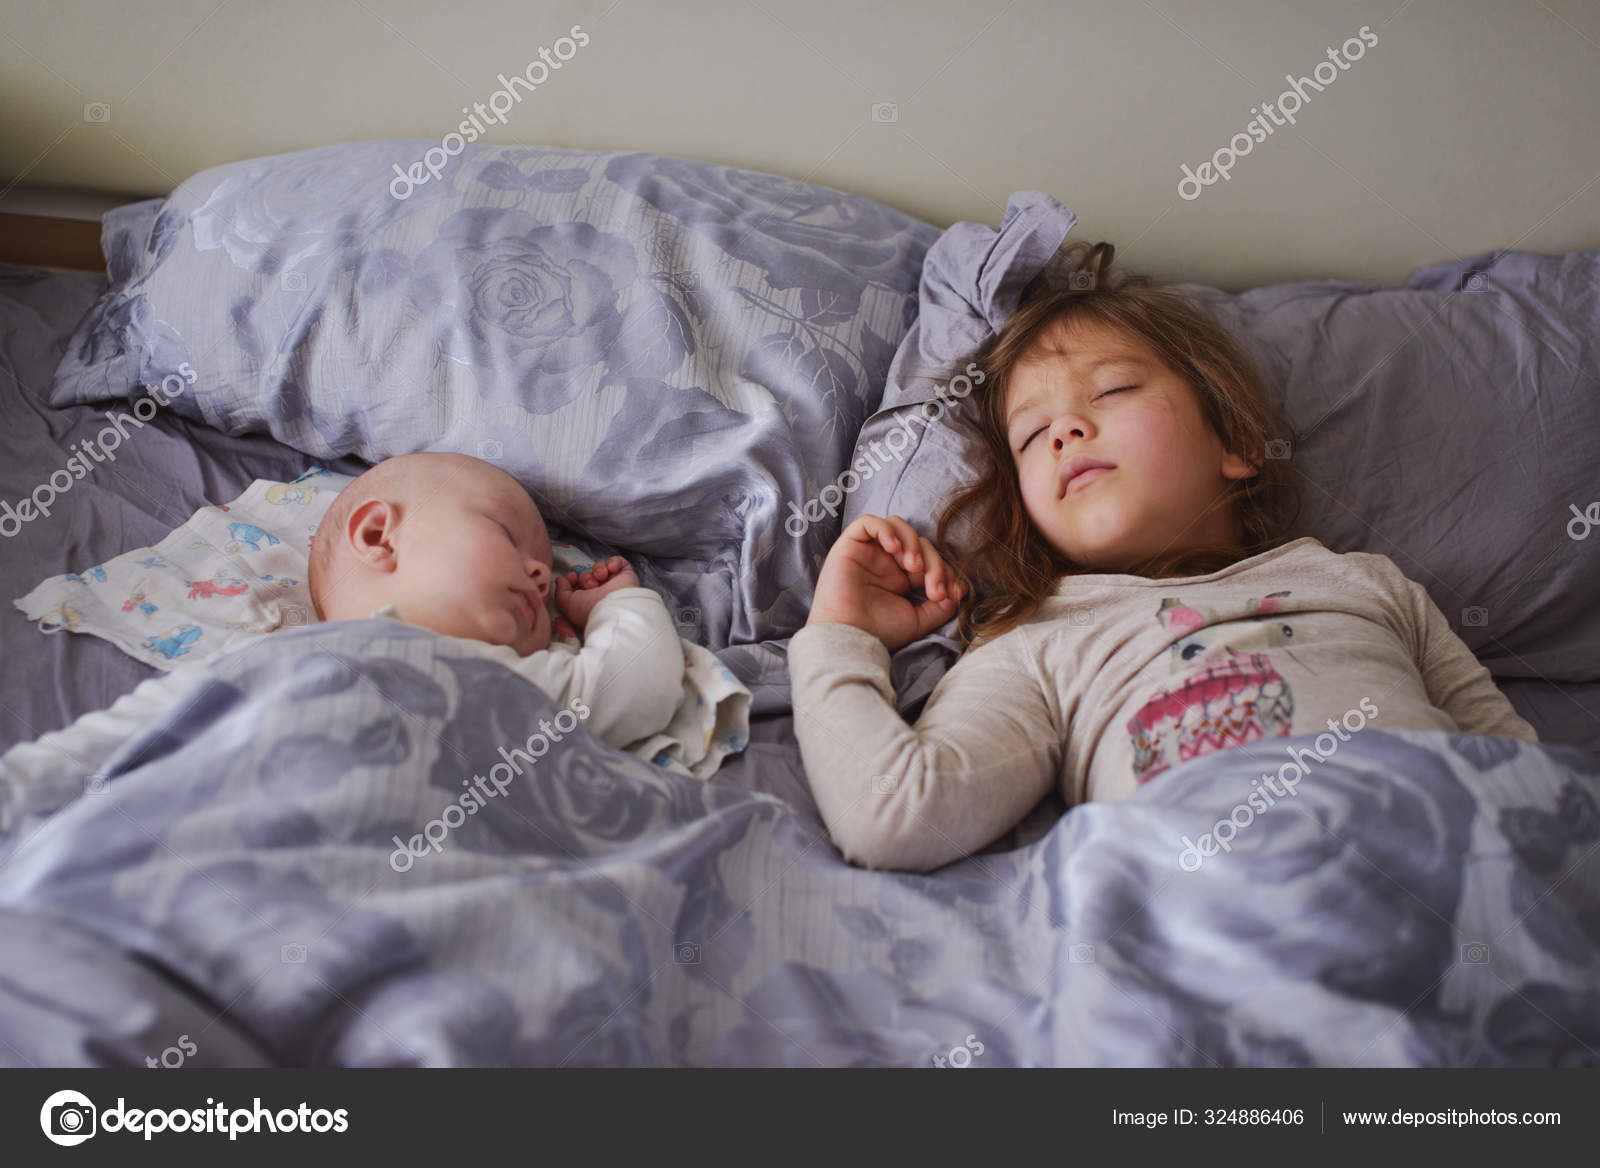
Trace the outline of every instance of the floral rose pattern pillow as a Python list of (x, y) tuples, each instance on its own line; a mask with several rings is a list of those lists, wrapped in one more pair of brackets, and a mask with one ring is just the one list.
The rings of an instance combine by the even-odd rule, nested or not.
[[(354, 455), (369, 462), (420, 449), (464, 451), (497, 463), (525, 484), (553, 524), (629, 553), (676, 607), (684, 634), (716, 649), (783, 638), (804, 622), (819, 562), (841, 526), (835, 513), (795, 534), (782, 521), (842, 473), (864, 420), (876, 410), (893, 354), (914, 315), (922, 259), (938, 230), (870, 200), (774, 176), (651, 155), (469, 146), (434, 180), (395, 197), (392, 168), (419, 155), (426, 143), (365, 142), (232, 163), (191, 177), (167, 198), (122, 206), (106, 215), (103, 236), (112, 287), (79, 326), (51, 390), (56, 405), (136, 395), (187, 363), (198, 376), (164, 406), (232, 434), (261, 430), (315, 458)], [(728, 658), (747, 685), (788, 703), (781, 652)]]

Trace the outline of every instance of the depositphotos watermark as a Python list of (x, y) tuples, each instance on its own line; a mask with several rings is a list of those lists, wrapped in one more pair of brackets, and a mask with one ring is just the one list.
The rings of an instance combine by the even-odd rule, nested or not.
[(499, 747), (498, 752), (503, 760), (490, 767), (488, 778), (476, 775), (461, 781), (466, 790), (444, 809), (441, 815), (429, 821), (421, 832), (404, 841), (397, 835), (392, 837), (396, 846), (388, 861), (395, 872), (404, 873), (429, 852), (440, 853), (450, 832), (461, 825), (497, 795), (504, 795), (515, 777), (523, 774), (520, 758), (532, 766), (549, 751), (552, 742), (559, 742), (590, 714), (590, 710), (581, 699), (575, 698), (551, 722), (540, 718), (538, 730), (528, 738), (522, 749)]
[(1362, 25), (1357, 36), (1344, 41), (1341, 52), (1330, 47), (1326, 50), (1329, 60), (1318, 63), (1309, 77), (1284, 76), (1290, 87), (1280, 94), (1275, 105), (1270, 102), (1251, 108), (1252, 120), (1246, 123), (1245, 129), (1231, 138), (1228, 145), (1217, 150), (1209, 161), (1192, 170), (1187, 164), (1179, 164), (1184, 176), (1178, 184), (1178, 192), (1185, 201), (1192, 201), (1200, 196), (1203, 187), (1212, 185), (1220, 178), (1227, 181), (1238, 158), (1251, 153), (1255, 144), (1263, 142), (1272, 134), (1274, 125), (1295, 124), (1295, 115), (1311, 100), (1307, 90), (1321, 92), (1379, 41), (1368, 25)]
[(946, 1055), (932, 1055), (933, 1066), (940, 1068), (964, 1069), (971, 1065), (973, 1059), (984, 1054), (986, 1046), (975, 1034), (968, 1034), (962, 1044), (951, 1047)]
[[(1379, 711), (1370, 698), (1363, 697), (1358, 704), (1360, 708), (1347, 711), (1339, 720), (1329, 719), (1327, 724), (1331, 732), (1318, 734), (1311, 749), (1285, 748), (1291, 760), (1279, 767), (1276, 775), (1264, 772), (1260, 779), (1251, 779), (1252, 792), (1225, 817), (1217, 820), (1212, 831), (1202, 834), (1198, 841), (1191, 841), (1187, 835), (1179, 837), (1185, 846), (1178, 856), (1178, 865), (1185, 872), (1197, 872), (1206, 858), (1215, 855), (1218, 851), (1231, 852), (1232, 842), (1260, 816), (1276, 805), (1277, 801), (1297, 794), (1298, 785), (1308, 776), (1312, 761), (1324, 762), (1336, 751), (1338, 746), (1363, 728), (1369, 718), (1376, 719)], [(1330, 739), (1327, 748), (1322, 747), (1322, 738)], [(1287, 774), (1291, 769), (1295, 772), (1292, 780)]]
[(1570, 539), (1580, 542), (1588, 538), (1593, 528), (1600, 525), (1600, 502), (1591, 502), (1585, 510), (1580, 511), (1576, 504), (1568, 504), (1573, 518), (1567, 521), (1566, 530)]
[(231, 1142), (242, 1134), (281, 1133), (345, 1133), (349, 1128), (347, 1108), (330, 1111), (301, 1102), (297, 1108), (268, 1109), (257, 1096), (250, 1107), (231, 1108), (224, 1102), (207, 1099), (206, 1106), (191, 1108), (131, 1108), (120, 1095), (114, 1107), (99, 1109), (87, 1096), (71, 1089), (50, 1094), (41, 1108), (40, 1121), (45, 1137), (57, 1145), (75, 1146), (99, 1134), (122, 1133), (141, 1134), (145, 1142), (162, 1133), (227, 1134)]
[[(403, 169), (398, 163), (392, 164), (396, 175), (389, 185), (390, 194), (399, 201), (408, 198), (416, 187), (441, 176), (450, 159), (462, 153), (466, 145), (474, 142), (487, 131), (478, 118), (494, 124), (506, 124), (506, 115), (524, 99), (519, 86), (530, 95), (566, 62), (575, 56), (578, 48), (589, 44), (591, 37), (575, 24), (567, 35), (557, 38), (552, 48), (540, 46), (537, 60), (531, 61), (522, 74), (508, 78), (503, 73), (496, 75), (501, 87), (489, 96), (487, 103), (476, 102), (461, 109), (469, 117), (458, 124), (457, 130), (444, 135), (440, 144), (425, 151), (422, 159)], [(395, 189), (403, 183), (403, 191)]]
[(131, 406), (132, 414), (106, 411), (102, 413), (109, 423), (92, 438), (80, 440), (71, 448), (75, 451), (62, 467), (54, 471), (13, 509), (9, 501), (0, 502), (0, 536), (11, 539), (20, 532), (23, 524), (37, 518), (48, 517), (56, 499), (95, 469), (94, 463), (114, 461), (113, 453), (128, 436), (127, 426), (131, 424), (140, 430), (164, 406), (197, 381), (198, 375), (188, 361), (178, 365), (178, 372), (166, 376), (159, 386), (148, 386), (148, 396), (139, 397)]
[[(844, 500), (871, 478), (889, 460), (882, 455), (880, 445), (886, 447), (896, 461), (903, 461), (906, 451), (914, 448), (919, 432), (913, 428), (917, 414), (901, 414), (895, 426), (883, 439), (872, 439), (865, 452), (857, 455), (851, 467), (845, 469), (802, 507), (791, 500), (788, 504), (791, 514), (784, 522), (785, 532), (796, 537), (803, 535), (812, 523), (822, 522), (825, 517), (837, 517)], [(973, 363), (969, 363), (965, 371), (937, 388), (933, 400), (921, 403), (922, 430), (940, 421), (955, 402), (968, 396), (975, 385), (981, 385), (987, 376)]]
[(179, 1034), (178, 1040), (175, 1044), (165, 1048), (159, 1056), (146, 1056), (145, 1063), (148, 1068), (178, 1069), (182, 1067), (188, 1058), (194, 1057), (198, 1051), (198, 1046), (187, 1033)]

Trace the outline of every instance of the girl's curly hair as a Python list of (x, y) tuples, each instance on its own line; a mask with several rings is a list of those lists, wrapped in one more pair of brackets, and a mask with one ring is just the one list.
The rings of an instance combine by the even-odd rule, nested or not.
[(1171, 550), (1133, 567), (1129, 573), (1156, 578), (1208, 573), (1287, 542), (1302, 505), (1300, 485), (1288, 454), (1299, 437), (1269, 401), (1261, 374), (1248, 349), (1195, 300), (1139, 274), (1112, 270), (1113, 244), (1078, 241), (1064, 247), (1024, 291), (1015, 312), (974, 358), (984, 378), (972, 393), (970, 414), (956, 422), (976, 438), (981, 463), (977, 479), (951, 493), (939, 518), (935, 542), (942, 549), (955, 548), (949, 537), (957, 525), (967, 530), (961, 548), (947, 559), (969, 589), (959, 611), (958, 635), (964, 650), (979, 638), (990, 639), (1026, 622), (1063, 577), (1093, 570), (1066, 558), (1037, 531), (1026, 511), (1005, 425), (1005, 405), (1011, 373), (1053, 328), (1086, 318), (1142, 340), (1195, 390), (1203, 415), (1226, 449), (1259, 469), (1255, 476), (1234, 480), (1214, 505), (1234, 507), (1245, 549), (1208, 545)]

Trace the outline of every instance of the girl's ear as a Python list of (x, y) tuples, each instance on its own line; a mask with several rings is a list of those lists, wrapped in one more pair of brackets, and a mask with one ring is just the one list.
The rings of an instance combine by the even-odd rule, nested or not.
[(1221, 470), (1226, 479), (1240, 479), (1252, 477), (1259, 473), (1259, 466), (1251, 463), (1233, 452), (1229, 451), (1224, 454)]

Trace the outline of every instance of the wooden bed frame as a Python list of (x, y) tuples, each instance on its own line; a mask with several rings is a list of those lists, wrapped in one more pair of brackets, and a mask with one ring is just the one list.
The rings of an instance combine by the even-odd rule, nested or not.
[(100, 245), (101, 223), (94, 219), (61, 218), (0, 212), (0, 261), (59, 270), (105, 272), (105, 264)]

